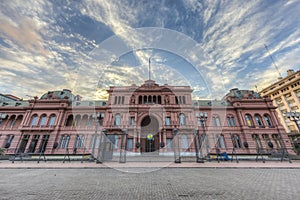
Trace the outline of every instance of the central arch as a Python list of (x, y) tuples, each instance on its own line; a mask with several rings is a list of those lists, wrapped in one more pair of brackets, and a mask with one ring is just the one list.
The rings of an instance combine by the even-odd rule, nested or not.
[(148, 115), (144, 117), (141, 122), (141, 152), (144, 153), (155, 152), (159, 150), (159, 123), (157, 119), (153, 116)]

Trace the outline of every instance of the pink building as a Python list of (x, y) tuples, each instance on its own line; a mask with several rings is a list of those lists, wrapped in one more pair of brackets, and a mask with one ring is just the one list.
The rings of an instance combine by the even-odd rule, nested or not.
[[(215, 154), (217, 150), (231, 154), (233, 150), (240, 155), (256, 155), (259, 148), (264, 153), (275, 153), (285, 148), (289, 153), (294, 154), (289, 140), (283, 127), (280, 123), (271, 100), (261, 98), (256, 92), (245, 90), (232, 89), (221, 101), (199, 100), (192, 100), (192, 89), (188, 86), (179, 86), (159, 85), (148, 79), (142, 86), (111, 87), (107, 90), (109, 94), (108, 101), (81, 101), (79, 96), (75, 96), (68, 90), (48, 92), (41, 97), (26, 101), (12, 101), (0, 104), (0, 147), (6, 149), (5, 154), (25, 153), (32, 154), (38, 154), (42, 151), (46, 154), (65, 154), (67, 149), (70, 154), (83, 155), (93, 154), (96, 158), (104, 138), (108, 139), (105, 146), (106, 160), (118, 155), (125, 147), (127, 156), (137, 156), (149, 153), (164, 156), (173, 155), (175, 146), (182, 156), (195, 156), (195, 151), (199, 150), (200, 156), (204, 157), (208, 154)], [(100, 135), (104, 136), (100, 142)]]

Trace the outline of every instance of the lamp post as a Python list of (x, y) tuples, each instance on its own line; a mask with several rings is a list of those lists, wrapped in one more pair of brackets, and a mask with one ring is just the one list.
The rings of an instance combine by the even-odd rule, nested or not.
[(287, 112), (285, 113), (288, 119), (292, 121), (296, 124), (298, 130), (300, 133), (300, 127), (298, 123), (298, 122), (300, 119), (300, 114), (297, 112), (293, 111), (291, 112)]
[(101, 114), (98, 112), (93, 114), (93, 118), (94, 118), (96, 123), (95, 127), (94, 140), (93, 138), (92, 150), (89, 160), (89, 162), (94, 162), (95, 156), (94, 157), (95, 151), (96, 142), (97, 138), (97, 135), (99, 120), (101, 118)]
[(127, 146), (127, 142), (128, 134), (126, 129), (123, 129), (122, 132), (121, 141), (120, 156), (119, 162), (122, 163), (126, 163), (126, 156)]
[(178, 129), (176, 128), (174, 128), (174, 135), (172, 143), (173, 141), (174, 156), (174, 160), (175, 158), (174, 162), (177, 163), (181, 163), (180, 150), (179, 146)]
[(205, 127), (205, 122), (206, 122), (208, 117), (208, 113), (206, 112), (200, 112), (200, 116), (199, 114), (202, 130), (203, 128), (203, 135), (206, 148), (207, 158), (209, 162), (210, 160), (209, 145), (208, 136), (207, 138)]
[(198, 129), (195, 129), (194, 132), (194, 144), (195, 148), (196, 160), (197, 163), (204, 163), (202, 155), (200, 137)]

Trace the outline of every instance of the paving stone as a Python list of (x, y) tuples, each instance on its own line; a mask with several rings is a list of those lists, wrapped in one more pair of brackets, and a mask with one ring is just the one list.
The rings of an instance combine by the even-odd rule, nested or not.
[(129, 173), (115, 169), (103, 168), (97, 169), (0, 169), (0, 199), (73, 199), (71, 200), (92, 199), (151, 199), (225, 199), (236, 200), (247, 199), (251, 200), (270, 199), (299, 199), (300, 194), (299, 191), (300, 169), (270, 169), (260, 168), (256, 169), (232, 168), (163, 168), (155, 171), (142, 173)]

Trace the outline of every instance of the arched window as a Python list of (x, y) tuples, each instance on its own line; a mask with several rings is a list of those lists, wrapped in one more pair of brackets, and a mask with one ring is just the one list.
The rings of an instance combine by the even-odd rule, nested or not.
[(182, 112), (179, 116), (180, 127), (181, 126), (182, 126), (186, 125), (186, 121), (185, 116)]
[(149, 95), (148, 98), (148, 103), (152, 103), (152, 96)]
[(184, 149), (188, 149), (189, 147), (188, 139), (187, 135), (181, 135), (181, 147)]
[(46, 114), (43, 114), (41, 117), (40, 122), (40, 126), (45, 126), (46, 124), (47, 118)]
[(261, 117), (259, 114), (255, 114), (254, 118), (255, 118), (256, 125), (260, 127), (264, 127)]
[(142, 99), (144, 98), (141, 96), (139, 96), (139, 104), (142, 104), (143, 103)]
[(30, 127), (31, 126), (36, 126), (38, 121), (38, 115), (36, 114), (34, 114), (31, 119)]
[(265, 123), (268, 125), (266, 126), (273, 127), (273, 124), (271, 118), (268, 114), (264, 114), (264, 117)]
[(16, 122), (16, 115), (12, 115), (10, 119), (10, 128), (14, 127), (14, 126)]
[(159, 94), (158, 99), (158, 104), (161, 104), (161, 96)]
[(146, 104), (147, 104), (147, 96), (144, 96), (143, 99), (143, 103)]
[(75, 120), (73, 123), (73, 126), (78, 126), (80, 122), (81, 118), (81, 115), (76, 115)]
[(120, 126), (121, 122), (121, 118), (120, 114), (116, 114), (115, 116), (114, 123), (115, 126)]
[(248, 125), (248, 127), (254, 127), (253, 121), (251, 115), (249, 114), (247, 114), (245, 115), (246, 125)]
[(156, 96), (153, 96), (153, 103), (156, 104)]
[(49, 125), (50, 126), (54, 126), (55, 124), (56, 116), (57, 115), (53, 114), (50, 116)]
[(73, 115), (71, 115), (73, 114), (69, 115), (66, 122), (66, 126), (72, 126), (73, 124)]
[(217, 140), (218, 148), (226, 148), (225, 143), (224, 134), (223, 136), (222, 134), (218, 136), (218, 142)]

